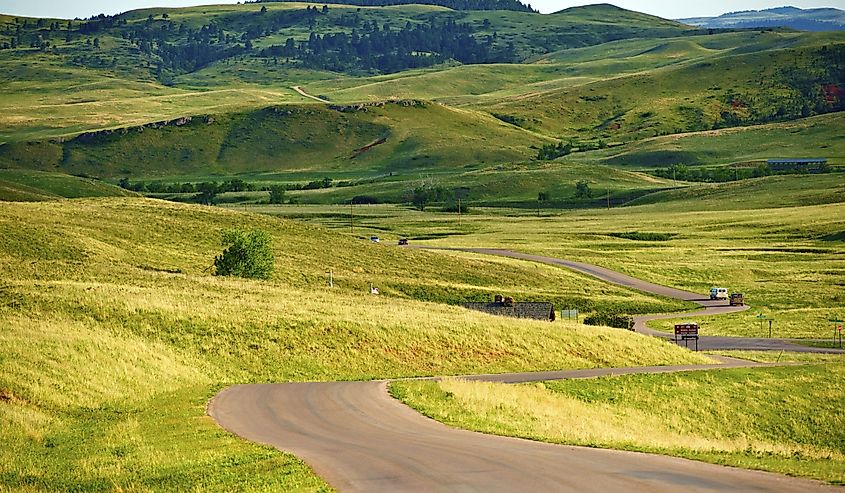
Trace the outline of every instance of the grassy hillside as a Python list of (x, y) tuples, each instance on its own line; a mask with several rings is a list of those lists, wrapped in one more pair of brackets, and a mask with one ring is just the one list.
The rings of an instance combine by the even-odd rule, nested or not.
[(62, 198), (104, 197), (126, 196), (134, 194), (115, 186), (95, 180), (56, 173), (41, 172), (37, 171), (0, 169), (0, 200), (7, 201), (33, 201), (50, 200)]
[[(369, 35), (371, 26), (378, 25), (381, 34), (454, 23), (469, 36), (467, 43), (483, 42), (484, 54), (467, 57), (459, 52), (430, 52), (425, 56), (412, 57), (414, 64), (402, 68), (430, 65), (443, 54), (470, 63), (497, 60), (515, 62), (531, 55), (569, 47), (587, 46), (617, 39), (676, 36), (699, 31), (679, 23), (607, 6), (594, 6), (545, 15), (529, 12), (501, 11), (457, 11), (435, 6), (406, 5), (386, 7), (364, 7), (334, 4), (323, 10), (321, 4), (294, 3), (268, 3), (260, 5), (233, 5), (205, 6), (176, 9), (144, 9), (82, 22), (53, 19), (31, 19), (7, 16), (0, 18), (0, 45), (2, 58), (25, 61), (31, 56), (43, 55), (56, 64), (112, 71), (123, 77), (155, 79), (169, 84), (178, 81), (174, 77), (215, 65), (220, 67), (250, 59), (269, 59), (274, 67), (281, 65), (290, 68), (301, 66), (353, 72), (386, 70), (385, 60), (367, 60), (369, 54), (340, 52), (360, 60), (361, 64), (341, 65), (344, 60), (333, 60), (337, 46), (322, 49), (306, 46), (310, 53), (279, 49), (290, 39), (296, 42), (309, 40), (310, 35), (343, 34)], [(408, 55), (396, 45), (385, 50), (378, 35), (370, 46), (375, 55), (398, 55), (400, 60)], [(412, 49), (424, 51), (428, 45), (423, 37), (418, 36)], [(191, 51), (196, 58), (184, 57), (180, 50)], [(320, 10), (305, 10), (312, 5)]]
[(688, 184), (684, 187), (661, 191), (634, 199), (625, 206), (657, 204), (667, 212), (681, 212), (690, 210), (690, 202), (694, 201), (698, 210), (744, 211), (756, 209), (772, 209), (842, 203), (845, 190), (845, 177), (840, 173), (833, 174), (802, 176), (774, 176), (720, 184)]
[(197, 117), (141, 127), (91, 133), (61, 142), (10, 143), (0, 146), (0, 166), (78, 173), (107, 178), (130, 177), (203, 176), (219, 174), (288, 172), (341, 174), (345, 176), (378, 175), (393, 171), (413, 172), (417, 169), (447, 168), (527, 159), (534, 151), (528, 147), (540, 145), (547, 140), (495, 119), (486, 114), (415, 101), (401, 101), (393, 103), (330, 109), (322, 105), (276, 106), (250, 112)]
[[(206, 6), (183, 9), (147, 9), (89, 23), (73, 22), (68, 35), (66, 21), (6, 18), (0, 27), (0, 44), (18, 38), (18, 48), (0, 49), (0, 66), (7, 76), (0, 81), (0, 141), (27, 141), (72, 136), (87, 130), (113, 129), (193, 115), (239, 112), (273, 105), (308, 101), (290, 88), (296, 84), (340, 104), (394, 98), (436, 100), (453, 105), (483, 108), (520, 125), (559, 138), (577, 133), (614, 140), (701, 128), (702, 122), (712, 125), (727, 102), (709, 104), (701, 98), (725, 99), (729, 86), (741, 96), (755, 97), (767, 89), (755, 86), (760, 77), (776, 89), (775, 100), (749, 106), (762, 114), (776, 113), (783, 104), (786, 118), (794, 118), (808, 101), (810, 114), (831, 109), (814, 107), (814, 87), (796, 89), (791, 85), (795, 69), (791, 59), (802, 56), (813, 70), (836, 69), (842, 38), (834, 34), (755, 32), (707, 34), (667, 21), (607, 6), (584, 7), (552, 15), (497, 11), (455, 12), (436, 7), (402, 6), (380, 8), (336, 6), (318, 15), (313, 26), (297, 15), (307, 4), (270, 3), (264, 16), (255, 5)], [(344, 72), (261, 51), (285, 44), (288, 37), (304, 44), (311, 34), (351, 33), (353, 17), (360, 32), (374, 23), (395, 31), (405, 25), (418, 26), (437, 19), (467, 24), (478, 41), (494, 36), (493, 47), (512, 44), (518, 55), (506, 64), (497, 59), (480, 59), (464, 64), (448, 59), (434, 66), (385, 75), (375, 71)], [(625, 95), (627, 116), (619, 130), (607, 131), (619, 114), (611, 95), (620, 93), (613, 81), (620, 76), (689, 65), (703, 63), (678, 74), (664, 71), (644, 76), (689, 110), (661, 109), (665, 101)], [(206, 38), (210, 28), (224, 41), (203, 41), (197, 53), (210, 50), (209, 59), (173, 65), (184, 53), (158, 53), (159, 46), (185, 47), (187, 36)], [(689, 81), (722, 79), (726, 66), (742, 67), (741, 73), (722, 82), (724, 90), (711, 94)], [(814, 82), (840, 84), (840, 74), (814, 75)], [(731, 127), (746, 122), (750, 116), (739, 112), (723, 123)], [(824, 45), (834, 63), (818, 62), (817, 52)], [(767, 67), (763, 73), (747, 77), (748, 65)], [(756, 59), (734, 58), (748, 53), (768, 54)], [(146, 38), (154, 39), (165, 31), (165, 38), (144, 46)], [(570, 97), (557, 97), (560, 92), (579, 87)], [(560, 113), (560, 107), (576, 107), (576, 114)], [(660, 110), (651, 117), (638, 117), (654, 107)], [(246, 32), (253, 49), (246, 50), (243, 36)], [(41, 49), (29, 45), (50, 42)]]
[[(722, 185), (700, 185), (662, 193), (668, 196), (649, 205), (577, 211), (543, 211), (540, 218), (530, 210), (502, 209), (476, 209), (473, 214), (419, 213), (392, 206), (355, 207), (355, 231), (391, 237), (408, 236), (437, 246), (499, 247), (588, 262), (612, 268), (649, 281), (703, 293), (718, 285), (743, 293), (753, 310), (734, 315), (701, 319), (704, 335), (767, 336), (755, 318), (761, 311), (774, 320), (776, 337), (821, 338), (830, 336), (828, 319), (841, 312), (842, 292), (845, 213), (841, 175), (776, 177)], [(320, 222), (339, 228), (349, 228), (349, 207), (261, 206), (255, 210)], [(654, 239), (642, 241), (617, 237), (618, 233), (661, 233)]]
[[(100, 491), (104, 489), (178, 491), (195, 487), (208, 491), (325, 491), (327, 487), (296, 458), (232, 438), (205, 416), (205, 401), (223, 386), (232, 383), (372, 378), (409, 375), (700, 362), (706, 359), (657, 340), (606, 329), (505, 319), (409, 298), (437, 298), (437, 292), (462, 293), (474, 290), (495, 292), (589, 290), (613, 303), (613, 292), (625, 300), (642, 295), (606, 287), (561, 270), (508, 261), (472, 259), (384, 247), (303, 225), (259, 216), (138, 199), (95, 199), (57, 203), (0, 204), (0, 258), (3, 298), (0, 309), (4, 355), (0, 360), (0, 433), (5, 446), (0, 449), (0, 484), (7, 489)], [(275, 280), (264, 282), (212, 277), (207, 268), (219, 250), (219, 232), (230, 227), (263, 228), (272, 234), (277, 261)], [(364, 293), (369, 281), (381, 287), (386, 296), (374, 297)], [(325, 269), (334, 269), (336, 289), (325, 288)], [(411, 295), (403, 294), (400, 286), (417, 287)]]
[(842, 85), (845, 77), (842, 62), (843, 47), (841, 35), (829, 34), (830, 38), (838, 38), (838, 44), (762, 51), (754, 53), (712, 57), (693, 63), (668, 66), (631, 75), (612, 77), (574, 87), (551, 88), (521, 97), (504, 98), (500, 101), (482, 103), (481, 107), (493, 113), (504, 114), (522, 120), (525, 128), (567, 138), (582, 136), (600, 137), (609, 141), (629, 141), (654, 136), (791, 119), (822, 112), (841, 109), (839, 100), (827, 101), (819, 88), (824, 84)]
[(450, 425), (482, 432), (550, 442), (641, 451), (678, 456), (714, 463), (808, 477), (839, 484), (845, 483), (845, 438), (838, 413), (842, 405), (845, 389), (840, 381), (831, 382), (829, 376), (844, 369), (845, 360), (840, 356), (829, 363), (796, 367), (724, 370), (667, 375), (611, 377), (524, 385), (513, 385), (447, 380), (440, 383), (402, 382), (392, 384), (393, 393), (421, 412)]
[[(462, 201), (469, 207), (489, 205), (502, 207), (551, 208), (581, 208), (605, 206), (609, 191), (612, 204), (617, 205), (672, 186), (672, 181), (604, 166), (544, 162), (540, 163), (501, 165), (466, 171), (458, 169), (449, 173), (429, 174), (418, 176), (409, 173), (397, 174), (373, 181), (368, 180), (361, 184), (347, 187), (295, 192), (289, 192), (290, 196), (300, 203), (347, 203), (356, 196), (376, 197), (382, 201), (400, 203), (408, 202), (407, 195), (416, 187), (423, 185), (443, 187), (449, 190), (461, 190)], [(576, 183), (580, 180), (587, 180), (593, 188), (593, 196), (588, 198), (576, 198)], [(547, 197), (540, 205), (537, 200), (540, 193), (545, 193)]]
[[(538, 96), (551, 91), (580, 86), (623, 75), (651, 71), (659, 68), (681, 66), (716, 58), (729, 58), (745, 54), (824, 46), (841, 44), (843, 38), (840, 34), (823, 33), (766, 32), (731, 32), (703, 35), (660, 38), (626, 39), (577, 48), (570, 48), (540, 55), (529, 60), (533, 63), (484, 65), (470, 65), (413, 71), (362, 78), (342, 78), (318, 80), (309, 85), (314, 91), (336, 101), (380, 100), (390, 97), (427, 97), (451, 104), (470, 105), (488, 104), (524, 96)], [(676, 88), (681, 92), (686, 88), (681, 84)], [(743, 81), (740, 87), (745, 87), (748, 81)]]
[(579, 154), (577, 158), (612, 165), (630, 166), (636, 168), (666, 167), (674, 164), (697, 165), (727, 165), (736, 163), (741, 166), (776, 158), (793, 158), (822, 157), (827, 159), (831, 165), (845, 165), (845, 138), (839, 130), (845, 123), (845, 113), (840, 112), (789, 122), (691, 133), (645, 139), (619, 147)]

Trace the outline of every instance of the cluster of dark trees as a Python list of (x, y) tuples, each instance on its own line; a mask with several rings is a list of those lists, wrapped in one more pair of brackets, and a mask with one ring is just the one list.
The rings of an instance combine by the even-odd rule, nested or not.
[(30, 22), (26, 19), (21, 19), (15, 18), (13, 24), (6, 24), (4, 29), (0, 33), (11, 38), (7, 41), (3, 41), (0, 45), (0, 49), (16, 49), (22, 47), (38, 48), (44, 50), (56, 46), (56, 42), (51, 38), (64, 38), (66, 42), (71, 41), (73, 25), (72, 21), (64, 22), (52, 21), (48, 27), (46, 19), (38, 19), (34, 22)]
[(572, 143), (557, 142), (559, 143), (552, 143), (543, 145), (538, 152), (537, 159), (540, 160), (553, 160), (570, 154), (573, 149)]
[(742, 168), (728, 167), (711, 168), (695, 167), (691, 167), (681, 164), (670, 166), (664, 169), (655, 170), (653, 174), (660, 177), (692, 182), (710, 182), (721, 183), (765, 176), (772, 174), (767, 165), (762, 164), (752, 168), (746, 167)]
[(779, 170), (773, 170), (766, 164), (762, 163), (753, 167), (724, 167), (714, 168), (692, 167), (681, 164), (673, 165), (666, 168), (653, 171), (652, 173), (663, 178), (695, 182), (728, 182), (773, 175), (792, 174), (827, 173), (832, 171), (829, 165), (811, 166), (804, 167), (800, 166)]
[(607, 142), (602, 139), (596, 141), (578, 142), (570, 140), (568, 143), (561, 142), (544, 145), (538, 152), (537, 160), (551, 160), (568, 155), (574, 152), (583, 152), (608, 148)]
[(247, 182), (241, 179), (234, 179), (220, 183), (214, 182), (193, 183), (189, 182), (184, 183), (142, 182), (131, 183), (128, 178), (124, 178), (119, 181), (118, 185), (124, 189), (142, 193), (194, 193), (204, 189), (208, 190), (212, 189), (217, 193), (265, 190), (268, 188), (260, 188), (256, 184)]
[[(429, 66), (453, 59), (465, 64), (480, 63), (505, 63), (517, 61), (516, 49), (512, 42), (500, 42), (495, 32), (482, 37), (475, 35), (476, 27), (469, 23), (459, 23), (452, 17), (420, 23), (409, 22), (398, 28), (386, 23), (379, 25), (374, 20), (368, 21), (357, 12), (328, 17), (329, 7), (325, 5), (321, 8), (308, 6), (304, 9), (270, 11), (264, 6), (256, 12), (231, 15), (224, 22), (218, 19), (199, 27), (171, 21), (166, 13), (159, 17), (150, 16), (144, 21), (130, 23), (120, 16), (97, 16), (85, 21), (63, 25), (55, 22), (49, 27), (69, 40), (74, 33), (93, 37), (98, 46), (100, 37), (109, 34), (128, 40), (145, 57), (147, 66), (162, 81), (175, 74), (197, 71), (212, 63), (245, 55), (252, 55), (295, 63), (310, 68), (338, 71), (375, 71), (387, 73)], [(308, 41), (298, 41), (289, 37), (283, 45), (276, 45), (257, 51), (254, 47), (254, 41), (295, 25), (311, 30)], [(21, 24), (15, 28), (22, 33), (0, 47), (17, 48), (24, 38), (43, 50), (51, 46), (49, 37), (36, 36)], [(317, 22), (351, 28), (352, 32), (318, 33)], [(72, 59), (75, 64), (102, 67), (111, 65), (79, 55)], [(501, 0), (478, 0), (490, 7), (502, 8)], [(491, 23), (486, 22), (480, 28), (487, 29)]]
[(362, 70), (376, 70), (387, 73), (433, 65), (452, 59), (468, 64), (479, 63), (505, 63), (517, 61), (514, 43), (498, 44), (493, 34), (480, 40), (473, 36), (472, 24), (455, 22), (452, 18), (439, 22), (432, 19), (427, 23), (415, 24), (408, 22), (401, 29), (395, 30), (386, 25), (380, 27), (374, 22), (364, 23), (360, 31), (356, 30), (349, 34), (343, 32), (320, 35), (312, 31), (307, 42), (298, 42), (289, 37), (284, 45), (275, 45), (261, 51), (261, 55), (267, 57), (279, 57), (298, 60), (307, 67), (337, 71)]
[(156, 56), (160, 59), (159, 74), (164, 70), (176, 72), (190, 72), (198, 70), (216, 61), (242, 54), (247, 48), (239, 43), (244, 38), (225, 32), (223, 28), (215, 23), (210, 23), (197, 28), (192, 28), (183, 23), (178, 25), (163, 19), (163, 22), (157, 22), (150, 17), (142, 24), (135, 24), (121, 33), (123, 37), (135, 45), (141, 53), (150, 56)]
[[(712, 124), (713, 129), (790, 120), (839, 111), (845, 111), (845, 45), (830, 45), (815, 49), (803, 51), (792, 64), (784, 64), (776, 68), (771, 75), (767, 75), (760, 83), (779, 90), (760, 91), (756, 94), (738, 94), (732, 91), (726, 91), (725, 102), (733, 107), (721, 113), (719, 119)], [(782, 91), (784, 87), (792, 89), (791, 93)]]
[[(517, 0), (345, 0), (343, 4), (363, 6), (385, 6), (414, 4), (433, 5), (446, 7), (455, 10), (508, 10), (526, 12), (537, 12), (528, 4), (524, 4)], [(296, 2), (300, 0), (256, 0), (253, 2), (244, 2), (247, 3)]]
[(141, 193), (166, 194), (197, 194), (193, 200), (202, 203), (211, 204), (217, 195), (230, 192), (265, 191), (270, 192), (270, 203), (282, 203), (287, 190), (312, 190), (328, 188), (335, 186), (351, 186), (352, 182), (335, 182), (332, 178), (326, 177), (303, 184), (297, 184), (293, 183), (272, 185), (251, 183), (240, 179), (233, 179), (223, 182), (205, 182), (197, 183), (187, 182), (183, 183), (145, 182), (141, 181), (132, 183), (128, 178), (121, 179), (118, 184), (121, 188)]
[(124, 178), (119, 181), (119, 187), (141, 193), (170, 194), (195, 194), (188, 200), (207, 205), (213, 205), (218, 194), (229, 192), (266, 191), (270, 192), (270, 203), (282, 203), (287, 189), (286, 185), (268, 185), (259, 186), (254, 183), (250, 183), (240, 179), (234, 179), (220, 183), (216, 182), (187, 183), (139, 182), (131, 183), (128, 178)]
[(421, 211), (424, 211), (427, 206), (434, 203), (440, 203), (444, 205), (442, 212), (468, 212), (468, 207), (462, 202), (469, 196), (469, 189), (464, 187), (454, 189), (450, 189), (442, 186), (429, 184), (423, 184), (405, 193), (405, 200)]

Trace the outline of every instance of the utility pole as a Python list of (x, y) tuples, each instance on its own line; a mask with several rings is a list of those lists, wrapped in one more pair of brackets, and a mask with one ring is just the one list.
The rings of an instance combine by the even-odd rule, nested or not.
[(353, 215), (353, 202), (354, 201), (350, 200), (350, 216), (349, 214), (350, 222), (350, 233), (354, 235)]
[(457, 200), (458, 213), (459, 217), (459, 226), (460, 226), (462, 222), (461, 209), (461, 200), (459, 197)]

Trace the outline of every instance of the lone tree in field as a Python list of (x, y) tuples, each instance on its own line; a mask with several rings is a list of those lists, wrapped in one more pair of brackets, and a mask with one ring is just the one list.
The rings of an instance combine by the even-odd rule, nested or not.
[(576, 198), (592, 198), (592, 191), (587, 180), (579, 180), (576, 184)]
[(271, 238), (268, 233), (262, 230), (257, 229), (252, 231), (230, 230), (224, 232), (222, 240), (225, 251), (214, 259), (215, 275), (222, 276), (234, 276), (246, 278), (265, 279), (271, 279), (274, 269), (274, 258)]
[(269, 204), (284, 204), (285, 194), (286, 190), (284, 186), (280, 185), (274, 185), (270, 187), (269, 194)]

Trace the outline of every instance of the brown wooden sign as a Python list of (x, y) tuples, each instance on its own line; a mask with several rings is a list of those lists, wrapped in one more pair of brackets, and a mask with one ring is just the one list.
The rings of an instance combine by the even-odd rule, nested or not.
[(697, 323), (686, 323), (682, 324), (676, 324), (674, 328), (676, 339), (679, 335), (682, 338), (698, 338), (699, 332), (699, 327)]
[(679, 341), (684, 341), (688, 344), (686, 341), (695, 340), (696, 351), (698, 350), (699, 330), (699, 325), (696, 323), (684, 323), (674, 325), (674, 330), (675, 344)]

